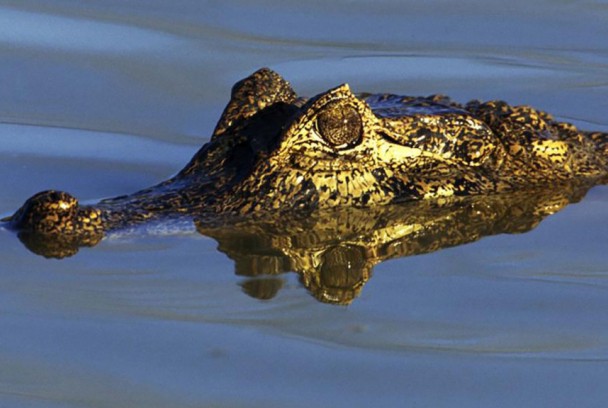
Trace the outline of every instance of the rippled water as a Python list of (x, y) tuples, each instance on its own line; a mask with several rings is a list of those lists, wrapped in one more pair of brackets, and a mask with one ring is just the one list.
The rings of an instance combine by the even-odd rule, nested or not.
[[(317, 303), (292, 272), (280, 276), (278, 294), (271, 300), (258, 300), (245, 294), (247, 278), (236, 274), (233, 262), (216, 249), (216, 241), (195, 233), (115, 237), (64, 260), (48, 260), (28, 252), (12, 233), (0, 230), (0, 407), (404, 406), (603, 406), (608, 396), (605, 385), (608, 374), (608, 252), (608, 188), (596, 186), (583, 200), (544, 220), (535, 230), (524, 234), (495, 236), (430, 254), (395, 259), (379, 264), (359, 297), (348, 307)], [(455, 100), (498, 99), (535, 105), (584, 128), (608, 131), (608, 7), (603, 1), (423, 2), (376, 1), (298, 2), (104, 1), (0, 1), (0, 173), (0, 213), (9, 214), (31, 194), (49, 188), (65, 189), (86, 200), (128, 193), (159, 181), (179, 170), (211, 133), (234, 82), (264, 65), (283, 74), (302, 95), (313, 95), (346, 81), (357, 91), (416, 94), (449, 93)]]

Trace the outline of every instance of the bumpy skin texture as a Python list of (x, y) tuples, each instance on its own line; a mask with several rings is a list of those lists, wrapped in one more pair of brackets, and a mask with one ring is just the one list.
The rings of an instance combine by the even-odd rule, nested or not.
[(133, 226), (150, 220), (183, 214), (225, 217), (258, 217), (279, 212), (307, 213), (334, 208), (366, 208), (413, 200), (493, 194), (579, 179), (604, 182), (608, 171), (608, 134), (582, 132), (569, 124), (556, 121), (548, 114), (526, 106), (511, 106), (498, 101), (457, 104), (442, 96), (408, 97), (393, 95), (354, 95), (345, 84), (309, 99), (298, 97), (287, 81), (269, 69), (262, 69), (234, 85), (231, 98), (210, 140), (176, 176), (156, 186), (128, 195), (105, 200), (91, 206), (81, 206), (70, 194), (51, 191), (40, 193), (29, 199), (8, 221), (13, 228), (31, 235), (72, 237), (86, 244), (96, 242), (109, 230)]

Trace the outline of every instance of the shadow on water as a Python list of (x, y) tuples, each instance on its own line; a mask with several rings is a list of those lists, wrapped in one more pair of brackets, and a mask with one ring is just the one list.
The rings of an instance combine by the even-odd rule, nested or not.
[[(504, 233), (513, 234), (531, 231), (546, 217), (583, 198), (593, 184), (579, 182), (496, 195), (417, 201), (365, 209), (351, 208), (311, 213), (301, 217), (277, 215), (256, 219), (226, 220), (202, 217), (185, 220), (194, 224), (200, 234), (213, 238), (218, 242), (218, 249), (235, 262), (235, 274), (249, 278), (242, 285), (243, 291), (254, 298), (269, 299), (274, 297), (282, 287), (282, 280), (277, 276), (287, 272), (297, 272), (304, 287), (320, 302), (343, 305), (349, 304), (358, 297), (363, 287), (371, 277), (374, 266), (386, 260), (428, 253), (476, 241), (484, 237)], [(93, 246), (101, 242), (102, 236), (90, 237), (86, 240), (67, 237), (50, 238), (21, 231), (19, 238), (28, 249), (39, 255), (52, 258), (62, 258), (75, 255), (82, 246)]]

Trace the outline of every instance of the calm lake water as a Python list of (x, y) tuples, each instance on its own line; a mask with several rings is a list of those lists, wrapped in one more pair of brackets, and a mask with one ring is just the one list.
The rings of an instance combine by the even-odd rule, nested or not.
[[(389, 260), (374, 267), (372, 277), (349, 307), (317, 302), (294, 272), (273, 277), (274, 298), (262, 300), (250, 295), (252, 280), (236, 273), (234, 262), (217, 249), (218, 242), (190, 230), (168, 235), (128, 235), (111, 237), (64, 260), (47, 259), (29, 252), (10, 231), (0, 231), (0, 407), (391, 407), (604, 406), (608, 396), (608, 188), (600, 186), (525, 234), (502, 234), (432, 253)], [(0, 214), (8, 215), (33, 193), (50, 188), (69, 191), (85, 200), (130, 193), (164, 179), (178, 171), (209, 137), (236, 81), (265, 65), (285, 76), (301, 95), (314, 95), (346, 81), (356, 91), (420, 94), (446, 93), (457, 100), (498, 99), (535, 105), (583, 128), (608, 131), (608, 5), (602, 1), (435, 1), (419, 2), (344, 0), (328, 3), (320, 1), (148, 1), (0, 0)]]

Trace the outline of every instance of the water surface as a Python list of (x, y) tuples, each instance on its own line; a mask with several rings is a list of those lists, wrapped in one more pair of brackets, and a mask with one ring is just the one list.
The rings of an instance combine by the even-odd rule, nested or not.
[[(294, 272), (275, 276), (280, 288), (271, 300), (260, 300), (245, 294), (249, 278), (236, 274), (234, 262), (216, 248), (218, 243), (191, 230), (175, 235), (115, 236), (62, 261), (33, 255), (9, 232), (0, 233), (0, 406), (20, 407), (387, 406), (604, 406), (608, 373), (608, 253), (608, 188), (600, 186), (525, 234), (503, 234), (432, 253), (389, 260), (377, 265), (359, 297), (348, 306), (324, 305), (308, 293)], [(273, 2), (128, 1), (114, 2), (0, 0), (0, 188), (4, 193), (0, 213), (9, 214), (34, 192), (50, 188), (69, 191), (86, 200), (129, 193), (164, 179), (179, 170), (209, 136), (235, 82), (264, 65), (283, 74), (299, 93), (310, 96), (347, 81), (355, 91), (419, 94), (445, 93), (457, 100), (498, 99), (534, 105), (585, 128), (608, 131), (608, 9), (602, 1), (428, 2)]]

